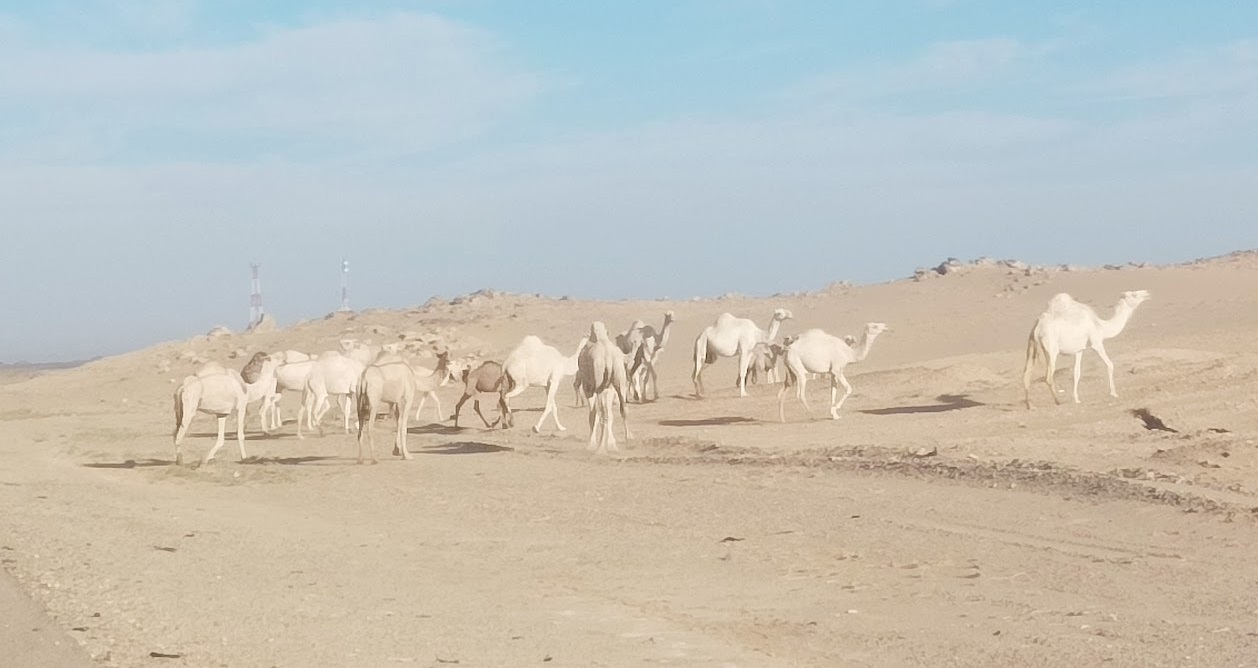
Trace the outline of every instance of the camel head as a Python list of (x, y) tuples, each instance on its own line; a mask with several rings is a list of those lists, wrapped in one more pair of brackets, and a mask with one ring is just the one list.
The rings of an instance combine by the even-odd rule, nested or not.
[(608, 341), (609, 339), (608, 332), (605, 324), (600, 321), (594, 321), (591, 326), (589, 338), (593, 341)]
[(339, 341), (339, 350), (343, 353), (348, 353), (358, 346), (358, 340), (353, 338), (346, 338)]
[(1121, 302), (1130, 308), (1134, 309), (1145, 301), (1151, 298), (1150, 293), (1146, 290), (1124, 291)]
[(866, 324), (865, 330), (865, 334), (868, 339), (872, 339), (889, 330), (889, 328), (885, 323), (871, 322)]
[(789, 309), (779, 308), (774, 311), (773, 318), (776, 321), (780, 322), (794, 318), (793, 315)]

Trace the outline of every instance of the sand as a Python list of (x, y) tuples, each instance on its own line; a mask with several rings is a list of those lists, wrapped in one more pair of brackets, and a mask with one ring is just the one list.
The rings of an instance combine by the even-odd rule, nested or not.
[[(620, 666), (624, 665), (761, 666), (1255, 665), (1258, 657), (1258, 565), (1254, 560), (1258, 479), (1258, 290), (1258, 256), (1245, 253), (1187, 265), (1087, 270), (963, 267), (944, 276), (770, 298), (601, 303), (495, 294), (407, 309), (333, 316), (274, 331), (175, 342), (0, 386), (0, 539), (3, 567), (29, 596), (27, 615), (45, 610), (54, 630), (101, 666)], [(284, 399), (288, 422), (279, 436), (262, 436), (251, 413), (248, 463), (238, 463), (230, 443), (209, 467), (171, 467), (172, 383), (209, 358), (240, 367), (257, 350), (334, 348), (341, 337), (427, 342), (437, 336), (456, 351), (500, 358), (525, 334), (537, 334), (567, 352), (596, 317), (617, 332), (638, 317), (656, 324), (670, 308), (678, 319), (660, 366), (661, 401), (628, 407), (636, 439), (617, 457), (586, 453), (587, 422), (566, 388), (558, 395), (567, 433), (528, 430), (545, 400), (541, 389), (520, 396), (515, 430), (485, 430), (470, 413), (460, 430), (426, 412), (410, 434), (415, 460), (356, 466), (354, 440), (330, 426), (326, 436), (297, 441), (291, 421), (296, 396)], [(783, 334), (814, 327), (855, 335), (867, 320), (893, 327), (848, 375), (856, 389), (838, 421), (824, 419), (828, 388), (812, 383), (815, 420), (789, 402), (786, 425), (777, 421), (776, 388), (760, 384), (738, 399), (733, 361), (721, 360), (706, 374), (709, 398), (694, 400), (689, 379), (692, 341), (723, 310), (765, 321), (779, 305), (795, 312)], [(1134, 288), (1152, 292), (1124, 333), (1106, 345), (1117, 366), (1118, 400), (1108, 397), (1100, 360), (1086, 358), (1081, 405), (1056, 405), (1041, 384), (1033, 412), (1022, 407), (1020, 380), (1025, 336), (1052, 293), (1066, 291), (1108, 313), (1121, 292)], [(187, 446), (194, 461), (210, 445), (213, 421), (201, 416)], [(1177, 431), (1148, 430), (1130, 411), (1144, 408)], [(448, 413), (460, 389), (446, 386), (439, 392)]]

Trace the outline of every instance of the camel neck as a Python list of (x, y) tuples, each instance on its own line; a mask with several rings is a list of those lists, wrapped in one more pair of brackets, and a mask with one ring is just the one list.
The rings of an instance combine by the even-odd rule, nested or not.
[(870, 336), (869, 331), (865, 331), (857, 342), (857, 346), (855, 350), (857, 356), (855, 361), (863, 361), (868, 355), (876, 336)]
[(1116, 308), (1113, 315), (1110, 319), (1101, 321), (1101, 331), (1103, 338), (1107, 339), (1115, 337), (1123, 331), (1131, 316), (1135, 310), (1125, 302), (1120, 302)]
[(775, 340), (781, 325), (781, 321), (775, 317), (773, 318), (768, 328), (765, 339), (766, 342), (771, 342)]

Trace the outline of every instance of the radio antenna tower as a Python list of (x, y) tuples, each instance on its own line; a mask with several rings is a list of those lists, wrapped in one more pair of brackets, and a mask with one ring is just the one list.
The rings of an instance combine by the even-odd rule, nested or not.
[(262, 296), (262, 292), (259, 274), (261, 264), (254, 262), (250, 265), (252, 272), (249, 327), (251, 328), (257, 325), (262, 319), (264, 314)]
[(341, 266), (341, 300), (339, 310), (341, 312), (346, 312), (350, 311), (348, 292), (349, 270), (348, 260), (343, 256)]

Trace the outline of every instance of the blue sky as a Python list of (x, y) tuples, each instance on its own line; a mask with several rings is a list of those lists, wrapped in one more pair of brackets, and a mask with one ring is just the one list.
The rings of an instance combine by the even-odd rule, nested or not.
[(834, 280), (869, 282), (894, 279), (947, 257), (1012, 257), (1043, 263), (1168, 262), (1258, 245), (1258, 4), (1015, 2), (973, 0), (829, 1), (792, 0), (307, 2), (84, 0), (0, 4), (0, 303), (9, 326), (0, 329), (0, 360), (57, 360), (113, 353), (204, 332), (218, 323), (240, 328), (248, 313), (249, 262), (261, 261), (268, 309), (284, 323), (324, 314), (337, 306), (340, 256), (350, 257), (355, 307), (401, 307), (482, 288), (599, 298), (756, 294), (814, 289)]

